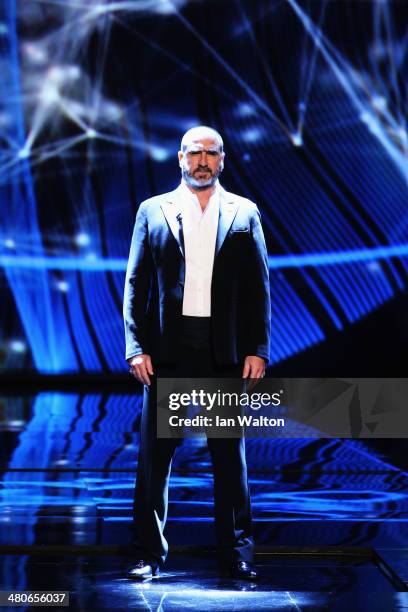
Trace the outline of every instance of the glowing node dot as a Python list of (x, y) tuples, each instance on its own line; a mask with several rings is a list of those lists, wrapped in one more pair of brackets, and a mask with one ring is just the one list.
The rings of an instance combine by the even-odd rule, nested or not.
[(31, 152), (29, 147), (24, 147), (18, 151), (18, 158), (21, 159), (25, 159), (29, 157)]
[(239, 105), (237, 109), (237, 114), (241, 117), (247, 117), (255, 114), (256, 113), (255, 109), (252, 104), (251, 104), (244, 102)]
[(8, 421), (8, 426), (11, 427), (15, 428), (22, 427), (25, 425), (25, 421), (20, 419), (16, 419)]
[(156, 161), (162, 162), (167, 160), (169, 156), (169, 154), (167, 150), (161, 147), (157, 146), (150, 146), (148, 150), (151, 157)]
[(19, 340), (11, 340), (9, 344), (11, 350), (16, 353), (21, 353), (19, 354), (26, 352), (27, 348), (26, 344), (23, 341)]
[(299, 132), (297, 132), (293, 134), (292, 133), (291, 138), (293, 145), (297, 147), (301, 147), (303, 144), (303, 138), (301, 133)]
[(256, 142), (261, 139), (262, 135), (262, 131), (258, 128), (249, 128), (242, 133), (242, 137), (245, 142), (251, 143)]
[(401, 141), (405, 142), (408, 140), (408, 136), (407, 131), (403, 128), (399, 128), (396, 133), (397, 135), (401, 140)]
[(81, 71), (79, 67), (75, 65), (71, 65), (66, 68), (65, 73), (67, 80), (71, 80), (74, 81), (80, 78), (81, 74)]
[(80, 233), (75, 236), (75, 242), (78, 246), (83, 247), (87, 246), (90, 244), (91, 240), (89, 235), (83, 232)]
[(0, 112), (0, 127), (4, 127), (8, 126), (11, 122), (11, 117), (8, 113), (2, 112)]
[(58, 281), (56, 287), (57, 285), (57, 289), (62, 292), (65, 293), (69, 291), (69, 284), (65, 281)]
[(47, 83), (43, 88), (40, 94), (40, 99), (43, 104), (48, 106), (56, 103), (59, 99), (59, 92), (56, 86), (52, 84)]
[(380, 263), (377, 261), (371, 261), (367, 266), (370, 272), (375, 273), (381, 272), (382, 269)]
[(157, 3), (155, 11), (158, 13), (163, 15), (167, 15), (175, 12), (176, 10), (175, 6), (174, 5), (171, 1), (167, 0), (160, 0)]
[(102, 105), (102, 111), (104, 115), (108, 120), (115, 121), (120, 119), (122, 115), (122, 111), (120, 107), (112, 103), (106, 103)]
[(24, 51), (31, 62), (39, 65), (43, 64), (47, 61), (48, 57), (46, 50), (37, 44), (32, 43), (28, 43), (22, 47)]
[(14, 249), (16, 245), (14, 240), (11, 238), (9, 238), (4, 241), (4, 243), (5, 247), (9, 249)]
[(96, 138), (97, 137), (97, 133), (95, 129), (89, 128), (88, 130), (87, 128), (86, 134), (87, 138), (92, 139)]
[(380, 134), (380, 128), (378, 123), (375, 117), (369, 113), (367, 112), (363, 112), (360, 116), (361, 121), (366, 124), (370, 132), (374, 134)]
[(385, 97), (381, 96), (374, 96), (372, 99), (372, 103), (373, 107), (380, 111), (383, 111), (387, 109), (387, 101)]

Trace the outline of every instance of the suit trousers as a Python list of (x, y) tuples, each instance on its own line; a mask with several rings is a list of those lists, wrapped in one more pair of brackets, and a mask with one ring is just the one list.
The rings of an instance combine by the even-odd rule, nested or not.
[[(175, 351), (176, 363), (170, 366), (153, 366), (155, 374), (151, 379), (151, 386), (145, 386), (140, 435), (140, 443), (134, 503), (134, 538), (135, 556), (162, 566), (168, 553), (168, 544), (163, 532), (166, 523), (168, 508), (168, 490), (172, 459), (176, 449), (182, 442), (181, 438), (171, 439), (157, 438), (156, 402), (157, 398), (157, 377), (180, 378), (222, 378), (242, 376), (242, 366), (218, 366), (214, 360), (211, 347), (210, 318), (183, 317), (182, 331)], [(237, 559), (252, 562), (254, 544), (252, 534), (250, 497), (248, 485), (244, 438), (206, 438), (213, 466), (215, 527), (221, 565), (226, 565)]]

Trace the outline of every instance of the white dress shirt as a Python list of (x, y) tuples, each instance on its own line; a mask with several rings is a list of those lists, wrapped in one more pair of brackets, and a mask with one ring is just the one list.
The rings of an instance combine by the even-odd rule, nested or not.
[(182, 200), (182, 220), (184, 240), (185, 260), (185, 279), (182, 314), (186, 316), (194, 316), (207, 317), (211, 316), (211, 286), (220, 203), (220, 188), (217, 180), (215, 190), (203, 212), (197, 196), (189, 190), (185, 184), (181, 182)]

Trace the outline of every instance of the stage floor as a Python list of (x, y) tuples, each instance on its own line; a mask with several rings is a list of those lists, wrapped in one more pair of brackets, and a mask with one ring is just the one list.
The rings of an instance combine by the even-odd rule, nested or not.
[(215, 559), (206, 557), (181, 554), (174, 554), (169, 557), (165, 570), (159, 577), (142, 583), (128, 580), (124, 576), (131, 559), (115, 556), (100, 556), (96, 557), (74, 556), (54, 557), (44, 556), (30, 557), (14, 555), (0, 556), (1, 589), (22, 591), (33, 590), (61, 590), (70, 592), (70, 610), (153, 610), (163, 612), (178, 610), (230, 610), (247, 612), (251, 610), (310, 611), (350, 612), (366, 610), (373, 612), (390, 612), (408, 609), (408, 592), (398, 592), (374, 563), (360, 558), (301, 558), (291, 555), (286, 558), (263, 555), (257, 556), (257, 564), (261, 573), (261, 580), (257, 583), (219, 578)]
[[(215, 546), (213, 518), (213, 487), (210, 458), (204, 440), (187, 440), (176, 452), (170, 484), (169, 513), (166, 534), (173, 552), (162, 578), (141, 585), (124, 579), (126, 560), (120, 550), (132, 542), (132, 508), (137, 462), (140, 398), (110, 392), (85, 394), (47, 391), (29, 396), (8, 395), (1, 398), (0, 441), (0, 589), (61, 589), (70, 591), (74, 605), (84, 610), (115, 609), (171, 610), (175, 608), (230, 610), (354, 610), (387, 611), (408, 609), (408, 481), (405, 440), (279, 439), (246, 440), (256, 548), (270, 554), (257, 556), (264, 576), (259, 585), (218, 580), (214, 556), (198, 557), (190, 555)], [(279, 548), (308, 549), (308, 554), (275, 554)], [(333, 550), (349, 548), (352, 553), (338, 557), (333, 556)], [(311, 549), (320, 549), (321, 555), (311, 556)], [(357, 553), (364, 548), (369, 554)]]

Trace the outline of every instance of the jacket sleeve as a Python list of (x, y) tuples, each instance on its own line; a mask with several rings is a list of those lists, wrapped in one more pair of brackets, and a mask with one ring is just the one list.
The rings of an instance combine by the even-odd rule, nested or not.
[(248, 355), (256, 355), (263, 358), (267, 363), (270, 358), (270, 341), (271, 311), (268, 256), (258, 208), (253, 203), (253, 211), (251, 217), (251, 255), (249, 265), (249, 281), (250, 295), (253, 296), (251, 301), (248, 337), (249, 341), (248, 346)]
[(153, 263), (149, 245), (147, 219), (147, 205), (142, 202), (137, 213), (132, 239), (125, 282), (123, 310), (126, 346), (126, 359), (138, 354), (149, 353), (149, 349), (147, 341), (146, 314), (153, 271)]

